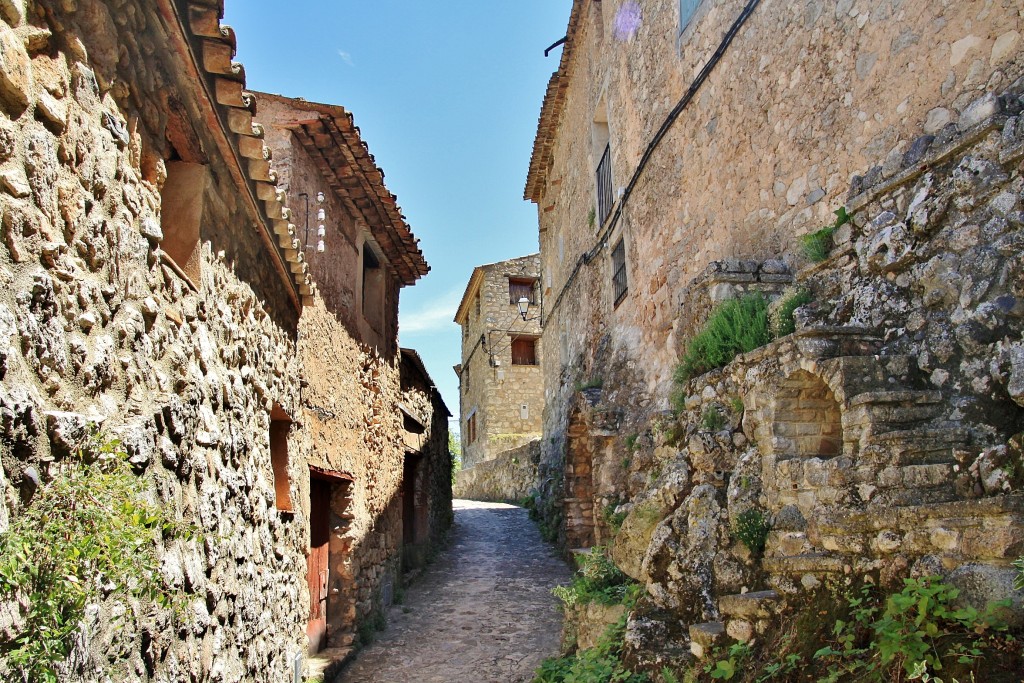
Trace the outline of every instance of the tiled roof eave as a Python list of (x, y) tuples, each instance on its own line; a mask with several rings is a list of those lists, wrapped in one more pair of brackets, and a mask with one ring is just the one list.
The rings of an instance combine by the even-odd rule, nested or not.
[(157, 0), (159, 9), (169, 25), (177, 24), (182, 32), (172, 32), (172, 41), (181, 40), (176, 46), (194, 67), (193, 76), (206, 90), (205, 102), (209, 105), (207, 121), (235, 181), (243, 188), (258, 225), (259, 237), (273, 257), (274, 269), (286, 284), (287, 295), (298, 310), (312, 299), (312, 285), (308, 267), (300, 250), (284, 193), (276, 188), (277, 175), (271, 165), (271, 153), (263, 142), (263, 129), (252, 121), (256, 106), (255, 97), (245, 90), (245, 69), (234, 61), (236, 42), (233, 30), (220, 24), (223, 13), (223, 0)]

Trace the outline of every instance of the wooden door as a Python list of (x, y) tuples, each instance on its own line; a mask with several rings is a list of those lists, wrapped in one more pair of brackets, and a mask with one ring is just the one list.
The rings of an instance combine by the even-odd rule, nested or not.
[(310, 553), (307, 559), (307, 579), (310, 596), (310, 614), (307, 629), (310, 654), (317, 652), (327, 645), (327, 597), (328, 593), (330, 513), (331, 485), (323, 480), (311, 479), (310, 486)]

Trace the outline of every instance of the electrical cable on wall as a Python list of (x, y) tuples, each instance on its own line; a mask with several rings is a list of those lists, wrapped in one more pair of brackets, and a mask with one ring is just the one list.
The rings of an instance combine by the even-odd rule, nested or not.
[(690, 103), (721, 59), (739, 31), (759, 4), (761, 0), (750, 0), (724, 36), (719, 46), (666, 118), (646, 148), (632, 176), (626, 186), (611, 218), (591, 249), (581, 255), (547, 314), (548, 319), (555, 312), (583, 266), (589, 264), (607, 245), (607, 241), (622, 216), (623, 210), (654, 152), (677, 119)]

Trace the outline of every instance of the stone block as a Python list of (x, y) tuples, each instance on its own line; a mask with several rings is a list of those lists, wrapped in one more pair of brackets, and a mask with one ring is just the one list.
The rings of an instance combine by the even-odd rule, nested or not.
[(721, 642), (725, 633), (725, 627), (723, 623), (719, 622), (708, 622), (706, 623), (692, 624), (689, 628), (689, 633), (691, 641), (691, 651), (693, 655), (699, 659), (703, 659), (707, 655)]
[(719, 608), (722, 613), (734, 617), (744, 617), (752, 620), (756, 618), (767, 618), (776, 612), (781, 606), (781, 597), (775, 590), (767, 590), (722, 596), (719, 600)]
[(32, 87), (32, 76), (31, 61), (21, 38), (13, 31), (0, 26), (0, 100), (9, 112), (18, 116), (29, 104)]

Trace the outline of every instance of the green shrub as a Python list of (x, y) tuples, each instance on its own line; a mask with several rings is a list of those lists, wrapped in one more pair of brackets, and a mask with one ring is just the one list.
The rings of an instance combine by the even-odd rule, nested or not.
[(770, 524), (762, 511), (756, 508), (751, 508), (738, 515), (736, 527), (733, 533), (734, 537), (741, 542), (753, 553), (757, 555), (761, 554), (765, 548), (768, 534), (770, 530)]
[(1013, 565), (1018, 571), (1018, 573), (1014, 580), (1014, 588), (1018, 590), (1024, 590), (1024, 555), (1013, 563)]
[(0, 600), (16, 603), (20, 618), (8, 640), (0, 633), (0, 649), (10, 667), (29, 683), (57, 681), (56, 666), (70, 655), (88, 606), (105, 600), (120, 603), (124, 614), (131, 615), (134, 600), (152, 601), (164, 607), (180, 607), (180, 596), (167, 592), (160, 576), (156, 542), (162, 535), (168, 539), (192, 537), (194, 530), (171, 519), (162, 507), (149, 499), (146, 480), (135, 475), (119, 442), (95, 433), (75, 454), (51, 467), (52, 478), (38, 489), (27, 507), (0, 537)]
[(795, 331), (794, 310), (812, 302), (813, 298), (808, 290), (801, 288), (784, 295), (780, 303), (771, 316), (771, 326), (773, 335), (778, 338), (791, 334)]
[(635, 597), (630, 590), (631, 586), (636, 585), (628, 576), (619, 570), (607, 555), (607, 549), (602, 546), (595, 546), (587, 553), (576, 556), (577, 570), (569, 586), (558, 586), (551, 590), (567, 607), (594, 602), (602, 604), (616, 604), (624, 602), (630, 597)]
[(631, 452), (635, 451), (638, 447), (638, 443), (639, 435), (636, 433), (628, 435), (625, 439), (625, 444), (627, 449)]
[(712, 313), (701, 332), (690, 341), (682, 360), (675, 370), (674, 379), (678, 385), (684, 384), (691, 378), (727, 364), (740, 354), (751, 351), (770, 342), (771, 336), (768, 323), (767, 302), (759, 292), (721, 303)]
[(578, 382), (575, 387), (576, 391), (582, 391), (595, 388), (603, 388), (603, 378), (596, 377), (584, 382)]

